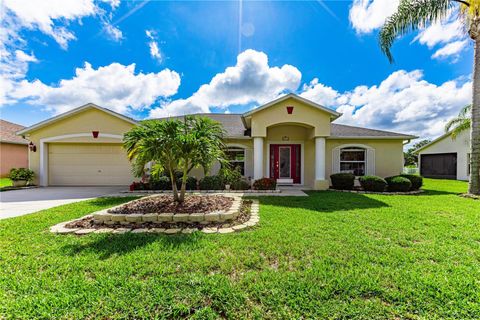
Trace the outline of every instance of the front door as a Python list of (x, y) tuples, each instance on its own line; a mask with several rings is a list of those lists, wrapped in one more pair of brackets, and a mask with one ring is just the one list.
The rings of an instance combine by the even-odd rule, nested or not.
[(301, 182), (301, 144), (271, 144), (270, 147), (270, 176), (276, 179), (287, 180), (292, 180), (293, 183), (300, 184)]

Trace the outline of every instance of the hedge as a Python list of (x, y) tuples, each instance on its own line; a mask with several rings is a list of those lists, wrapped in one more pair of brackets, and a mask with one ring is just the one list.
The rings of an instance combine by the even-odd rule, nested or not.
[(338, 173), (330, 175), (331, 183), (332, 181), (332, 186), (334, 189), (343, 190), (352, 190), (354, 187), (355, 175), (350, 173)]
[(387, 186), (387, 182), (383, 178), (376, 176), (363, 176), (359, 178), (359, 181), (363, 189), (366, 191), (380, 192), (384, 192)]

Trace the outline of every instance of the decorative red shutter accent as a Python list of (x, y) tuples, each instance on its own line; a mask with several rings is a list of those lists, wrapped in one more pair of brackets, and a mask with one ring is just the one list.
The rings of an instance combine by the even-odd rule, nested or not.
[(294, 107), (292, 106), (287, 106), (286, 109), (287, 107), (287, 112), (288, 114), (292, 114), (293, 112)]

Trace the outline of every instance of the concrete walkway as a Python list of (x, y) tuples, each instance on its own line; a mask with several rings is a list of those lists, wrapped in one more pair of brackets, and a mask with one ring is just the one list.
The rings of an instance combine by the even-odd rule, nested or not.
[(39, 188), (7, 191), (0, 193), (0, 219), (2, 219), (19, 216), (31, 213), (61, 205), (80, 201), (99, 197), (112, 194), (116, 194), (128, 188), (126, 187), (45, 187)]

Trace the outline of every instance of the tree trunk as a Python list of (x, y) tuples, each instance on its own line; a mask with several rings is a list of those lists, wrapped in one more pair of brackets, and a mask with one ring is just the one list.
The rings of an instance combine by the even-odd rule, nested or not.
[(178, 189), (177, 191), (176, 180), (176, 175), (175, 175), (173, 170), (170, 169), (169, 171), (171, 183), (172, 185), (173, 197), (175, 202), (179, 202)]
[(186, 188), (186, 184), (188, 177), (187, 169), (184, 169), (182, 179), (181, 189), (180, 194), (179, 201), (177, 202), (183, 203), (185, 198)]
[(473, 20), (469, 33), (474, 42), (474, 55), (473, 78), (473, 92), (471, 122), (471, 133), (470, 172), (470, 179), (468, 192), (471, 194), (480, 194), (480, 138), (480, 36), (480, 17)]

